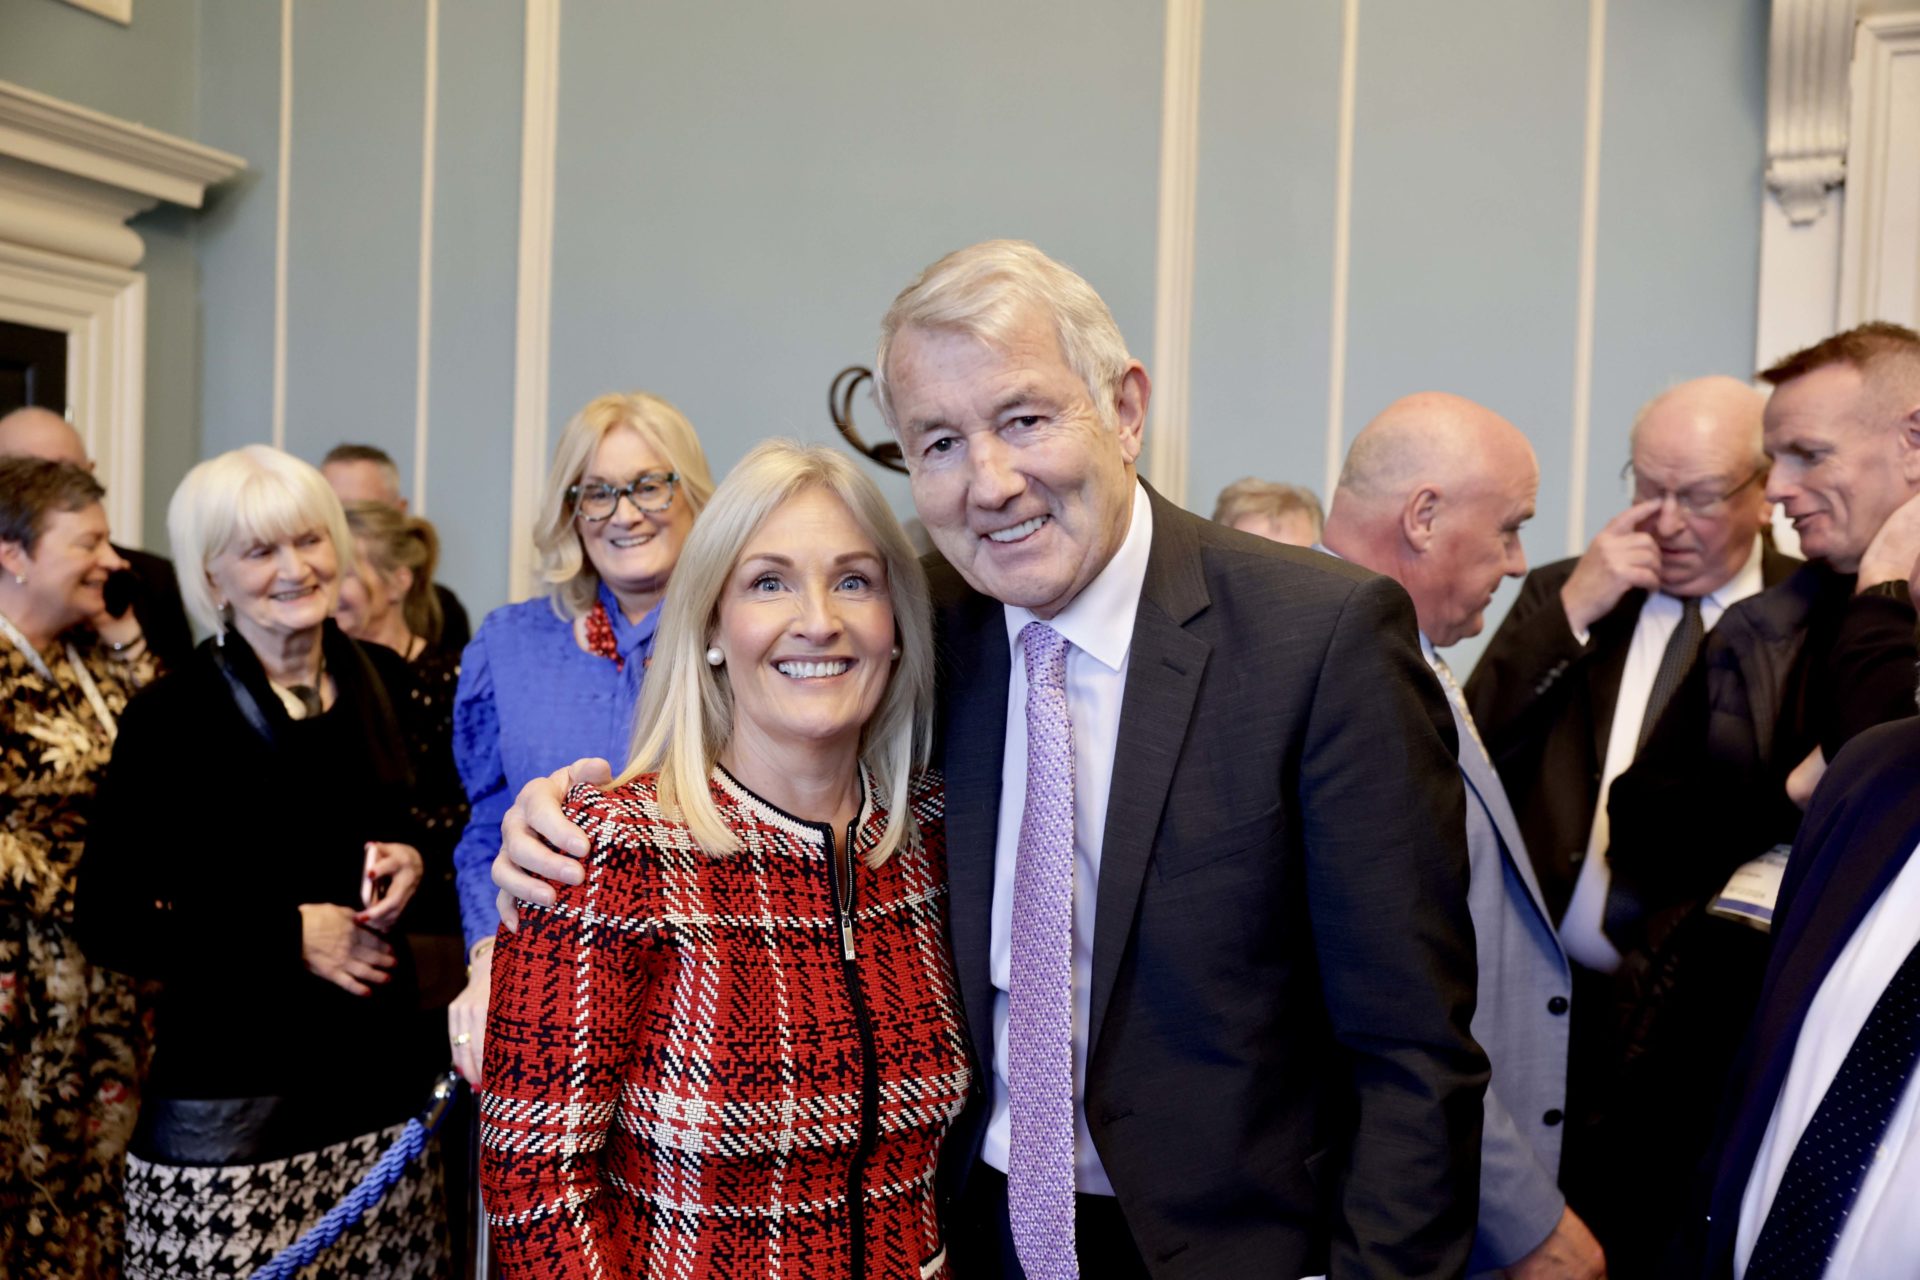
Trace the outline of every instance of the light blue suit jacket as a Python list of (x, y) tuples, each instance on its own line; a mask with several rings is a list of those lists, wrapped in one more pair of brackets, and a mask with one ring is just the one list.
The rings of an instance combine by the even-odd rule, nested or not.
[(1558, 1221), (1566, 1203), (1557, 1186), (1563, 1134), (1572, 986), (1570, 967), (1546, 908), (1516, 820), (1498, 776), (1477, 743), (1460, 704), (1450, 697), (1459, 739), (1459, 764), (1467, 795), (1466, 818), (1471, 880), (1468, 901), (1475, 929), (1479, 970), (1477, 1007), (1471, 1031), (1490, 1059), (1493, 1074), (1484, 1101), (1479, 1224), (1470, 1265), (1471, 1273), (1495, 1270), (1518, 1261), (1547, 1238)]

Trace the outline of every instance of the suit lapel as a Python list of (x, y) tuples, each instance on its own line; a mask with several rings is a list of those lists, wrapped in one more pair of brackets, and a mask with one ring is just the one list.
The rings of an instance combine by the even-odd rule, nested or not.
[(1589, 683), (1594, 767), (1603, 768), (1608, 752), (1614, 716), (1634, 631), (1647, 596), (1646, 591), (1637, 589), (1627, 593), (1613, 610), (1595, 624), (1590, 640), (1595, 650)]
[(1459, 708), (1449, 699), (1455, 718), (1460, 747), (1459, 760), (1462, 773), (1468, 787), (1486, 812), (1502, 845), (1503, 857), (1516, 871), (1526, 888), (1532, 904), (1550, 934), (1557, 935), (1535, 872), (1527, 855), (1524, 841), (1504, 789), (1482, 750), (1477, 746)]
[[(1750, 1099), (1774, 1099), (1786, 1079), (1813, 999), (1862, 920), (1905, 865), (1920, 837), (1920, 805), (1910, 792), (1870, 819), (1828, 832), (1815, 846), (1798, 843), (1792, 858), (1815, 857), (1784, 916), (1775, 916), (1774, 959), (1751, 1032), (1745, 1094)], [(1774, 1109), (1771, 1105), (1739, 1107), (1716, 1170), (1709, 1248), (1713, 1257), (1724, 1257), (1732, 1250), (1739, 1203)], [(1791, 885), (1799, 868), (1790, 864), (1786, 877)]]
[(1153, 537), (1130, 649), (1100, 862), (1090, 1000), (1089, 1050), (1097, 1047), (1105, 1013), (1128, 941), (1144, 875), (1212, 645), (1183, 628), (1209, 602), (1191, 515), (1165, 502), (1149, 488), (1153, 517)]
[(992, 993), (990, 967), (991, 916), (1010, 662), (1002, 605), (971, 592), (950, 621), (943, 642), (946, 723), (943, 733), (951, 943), (973, 1042), (984, 1064), (992, 1047)]

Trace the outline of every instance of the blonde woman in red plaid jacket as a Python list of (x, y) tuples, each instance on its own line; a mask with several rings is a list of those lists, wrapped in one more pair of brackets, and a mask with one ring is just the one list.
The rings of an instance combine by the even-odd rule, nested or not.
[(631, 766), (610, 788), (576, 787), (566, 811), (591, 839), (584, 884), (561, 888), (553, 907), (520, 906), (520, 932), (499, 935), (485, 1048), (482, 1167), (489, 1226), (506, 1277), (949, 1277), (933, 1186), (940, 1140), (969, 1095), (969, 1053), (947, 945), (942, 791), (924, 769), (930, 740), (933, 658), (925, 576), (877, 487), (837, 452), (777, 441), (755, 449), (719, 487), (686, 544), (663, 614)]

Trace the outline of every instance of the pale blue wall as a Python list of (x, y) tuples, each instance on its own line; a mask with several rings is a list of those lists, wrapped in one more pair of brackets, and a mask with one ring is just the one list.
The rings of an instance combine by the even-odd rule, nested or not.
[[(1534, 558), (1561, 553), (1569, 475), (1587, 49), (1586, 6), (1533, 0), (1365, 0), (1359, 29), (1346, 438), (1397, 397), (1419, 390), (1451, 391), (1492, 407), (1528, 433), (1541, 465), (1539, 512), (1524, 541)], [(1496, 598), (1487, 629), (1503, 614), (1518, 584), (1510, 581)], [(1451, 661), (1466, 671), (1479, 643), (1471, 640)]]
[[(55, 0), (0, 0), (0, 79), (176, 135), (195, 137), (199, 0), (162, 0), (143, 4), (133, 26), (121, 26)], [(148, 303), (145, 475), (142, 530), (114, 530), (121, 541), (165, 550), (164, 509), (176, 481), (199, 455), (200, 328), (195, 302), (198, 280), (193, 213), (173, 206), (162, 206), (132, 223), (145, 242)]]
[(123, 26), (57, 0), (0, 0), (0, 78), (83, 106), (170, 133), (193, 137), (195, 125), (196, 37), (200, 0), (142, 0), (135, 24)]
[(198, 244), (203, 278), (202, 445), (204, 456), (271, 439), (276, 197), (280, 90), (280, 13), (277, 5), (245, 0), (202, 0), (199, 139), (246, 158), (249, 170), (212, 193), (199, 224)]
[[(825, 409), (830, 380), (844, 366), (870, 363), (879, 319), (893, 296), (919, 268), (951, 248), (996, 235), (1034, 239), (1093, 279), (1136, 344), (1151, 341), (1162, 6), (1155, 0), (1077, 0), (1036, 5), (1019, 0), (981, 0), (965, 5), (838, 0), (764, 7), (750, 23), (738, 7), (684, 0), (636, 6), (617, 0), (569, 2), (562, 41), (553, 310), (552, 421), (555, 432), (585, 401), (607, 390), (641, 386), (677, 402), (699, 431), (717, 473), (766, 436), (836, 439)], [(877, 414), (864, 404), (867, 438), (883, 433)], [(888, 480), (901, 510), (909, 509), (904, 480)]]
[[(1563, 557), (1576, 470), (1572, 439), (1588, 45), (1587, 5), (1526, 0), (1362, 0), (1357, 36), (1348, 340), (1342, 439), (1395, 398), (1420, 389), (1452, 390), (1494, 406), (1530, 435), (1542, 465), (1539, 515), (1524, 540), (1535, 564)], [(1617, 508), (1625, 429), (1636, 406), (1672, 381), (1705, 373), (1749, 374), (1756, 299), (1768, 9), (1765, 0), (1610, 0), (1605, 57), (1592, 392), (1583, 538)], [(1206, 512), (1223, 484), (1249, 472), (1321, 488), (1325, 471), (1340, 56), (1339, 6), (1215, 0), (1206, 7), (1200, 113), (1189, 506)], [(1486, 637), (1459, 645), (1453, 662), (1467, 670)], [(1488, 615), (1490, 632), (1517, 589), (1509, 583)]]
[(441, 574), (477, 612), (504, 601), (511, 535), (502, 485), (511, 451), (519, 177), (519, 147), (524, 23), (521, 0), (464, 0), (441, 5), (429, 441), (426, 511), (443, 535)]
[[(1196, 194), (1195, 280), (1191, 361), (1189, 506), (1208, 515), (1219, 489), (1248, 473), (1319, 489), (1325, 466), (1341, 41), (1339, 4), (1281, 6), (1264, 0), (1214, 0), (1205, 7)], [(1136, 350), (1150, 357), (1150, 331), (1131, 336)]]
[(1627, 432), (1637, 407), (1670, 384), (1709, 372), (1751, 377), (1755, 340), (1748, 318), (1757, 314), (1758, 219), (1752, 216), (1763, 175), (1768, 0), (1720, 0), (1679, 4), (1664, 0), (1612, 0), (1609, 6), (1608, 73), (1598, 240), (1592, 442), (1585, 533), (1590, 536), (1626, 503), (1619, 473), (1627, 460)]
[(293, 6), (294, 63), (289, 197), (285, 448), (315, 463), (342, 440), (374, 444), (393, 454), (411, 485), (417, 376), (417, 325), (424, 112), (424, 6), (379, 0), (330, 0)]
[[(877, 315), (913, 270), (947, 248), (990, 235), (1027, 235), (1084, 272), (1109, 299), (1136, 353), (1151, 357), (1163, 11), (1157, 0), (949, 5), (853, 0), (755, 6), (567, 0), (562, 22), (549, 428), (601, 390), (642, 385), (682, 404), (722, 470), (765, 434), (826, 438), (825, 389), (834, 370), (869, 358)], [(1567, 553), (1587, 32), (1586, 5), (1528, 0), (1363, 0), (1359, 26), (1344, 439), (1395, 396), (1433, 386), (1484, 399), (1530, 433), (1542, 460), (1541, 513), (1526, 542), (1536, 562)], [(1206, 511), (1219, 486), (1248, 471), (1318, 485), (1325, 471), (1341, 6), (1214, 0), (1206, 7), (1199, 124), (1189, 506)], [(1676, 377), (1748, 370), (1755, 299), (1767, 14), (1765, 0), (1610, 0), (1606, 59), (1586, 531), (1613, 508), (1624, 424), (1635, 406)], [(253, 0), (145, 0), (130, 33), (49, 0), (7, 0), (0, 74), (241, 153), (252, 169), (201, 216), (151, 219), (156, 381), (149, 511), (193, 456), (269, 436), (280, 35), (278, 5)], [(288, 446), (311, 457), (344, 437), (383, 443), (412, 482), (425, 9), (391, 0), (297, 0), (294, 39), (287, 383)], [(506, 597), (523, 7), (517, 0), (442, 4), (427, 510), (446, 534), (445, 577), (480, 609)], [(199, 312), (179, 296), (199, 278)]]

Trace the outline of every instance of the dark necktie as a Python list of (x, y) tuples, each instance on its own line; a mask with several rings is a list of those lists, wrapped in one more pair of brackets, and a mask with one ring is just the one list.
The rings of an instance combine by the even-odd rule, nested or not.
[(1819, 1280), (1920, 1054), (1920, 948), (1918, 944), (1894, 975), (1871, 1012), (1794, 1149), (1765, 1220), (1745, 1274), (1747, 1280)]
[(1656, 673), (1638, 734), (1636, 754), (1644, 748), (1655, 726), (1698, 656), (1705, 634), (1700, 598), (1688, 597), (1682, 600), (1682, 616), (1669, 640)]

